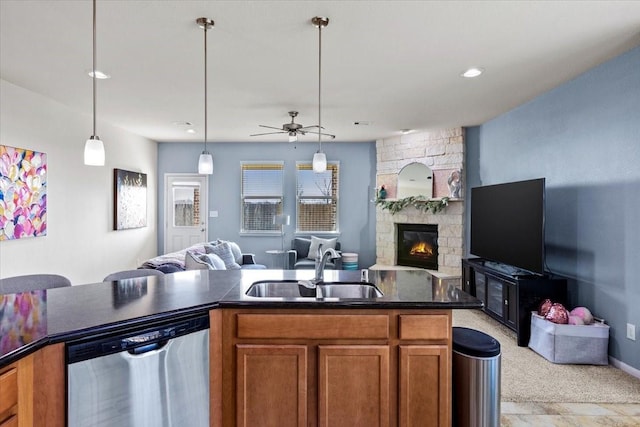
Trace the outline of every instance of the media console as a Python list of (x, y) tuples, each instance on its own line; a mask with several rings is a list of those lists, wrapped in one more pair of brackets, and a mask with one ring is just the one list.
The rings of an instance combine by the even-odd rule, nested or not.
[(504, 268), (489, 262), (481, 258), (462, 259), (462, 282), (463, 290), (484, 302), (483, 311), (490, 316), (516, 332), (518, 346), (528, 346), (530, 334), (531, 311), (536, 311), (540, 302), (546, 298), (567, 305), (567, 283), (566, 279), (554, 276), (522, 275), (511, 275), (508, 268)]

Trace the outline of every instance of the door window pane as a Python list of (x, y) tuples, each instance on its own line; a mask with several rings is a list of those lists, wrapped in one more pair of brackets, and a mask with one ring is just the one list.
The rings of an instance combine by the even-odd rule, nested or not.
[(196, 183), (181, 183), (177, 182), (172, 184), (173, 200), (173, 227), (191, 227), (200, 225), (200, 186)]

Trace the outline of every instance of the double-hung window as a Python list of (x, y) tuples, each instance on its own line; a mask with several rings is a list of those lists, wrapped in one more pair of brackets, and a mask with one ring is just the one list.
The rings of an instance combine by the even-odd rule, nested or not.
[(241, 232), (250, 233), (265, 233), (280, 232), (280, 225), (273, 222), (274, 216), (282, 213), (283, 205), (283, 162), (241, 162), (241, 172), (242, 176), (241, 189)]
[(297, 162), (296, 169), (297, 184), (296, 188), (297, 216), (297, 232), (331, 233), (338, 232), (338, 206), (339, 162), (328, 162), (326, 172), (315, 173), (312, 168), (312, 164), (308, 162)]

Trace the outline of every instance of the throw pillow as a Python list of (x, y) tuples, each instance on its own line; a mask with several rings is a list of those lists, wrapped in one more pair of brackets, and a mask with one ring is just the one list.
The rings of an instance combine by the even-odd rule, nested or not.
[(202, 256), (206, 254), (200, 254), (189, 251), (185, 252), (185, 269), (187, 270), (210, 269), (214, 269), (212, 264), (210, 263), (208, 258), (204, 259)]
[(210, 262), (216, 270), (226, 270), (226, 267), (222, 259), (217, 255), (213, 253), (208, 253), (210, 254), (206, 254), (202, 255), (205, 256), (209, 258)]
[(225, 242), (228, 243), (231, 249), (234, 256), (235, 262), (239, 264), (242, 264), (243, 256), (240, 248), (238, 244), (234, 242), (221, 240), (222, 239), (218, 239), (215, 241), (211, 242), (211, 245), (214, 246)]
[(328, 239), (324, 239), (313, 236), (311, 236), (311, 243), (308, 254), (307, 258), (315, 260), (317, 253), (318, 248), (321, 243), (322, 245), (322, 252), (324, 253), (327, 249), (332, 248), (330, 249), (335, 249), (337, 238)]
[(232, 270), (241, 268), (239, 264), (235, 261), (235, 257), (228, 242), (223, 242), (214, 246), (210, 245), (206, 245), (205, 248), (207, 254), (214, 254), (221, 258), (225, 265), (226, 269)]

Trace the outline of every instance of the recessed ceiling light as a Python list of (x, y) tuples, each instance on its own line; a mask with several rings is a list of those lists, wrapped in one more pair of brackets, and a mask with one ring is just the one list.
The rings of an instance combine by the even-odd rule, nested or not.
[(369, 121), (354, 121), (353, 124), (357, 126), (367, 126), (371, 124), (371, 122)]
[(411, 133), (415, 131), (412, 129), (403, 129), (402, 128), (401, 133), (405, 135)]
[(196, 132), (196, 130), (191, 128), (190, 128), (185, 131), (190, 134), (195, 134)]
[(484, 71), (484, 69), (483, 68), (475, 67), (471, 67), (461, 74), (462, 77), (468, 78), (472, 78), (480, 76)]
[[(107, 79), (111, 78), (111, 76), (101, 71), (97, 70), (95, 70), (97, 80), (98, 79)], [(93, 70), (88, 70), (87, 73), (90, 77), (93, 77)]]

